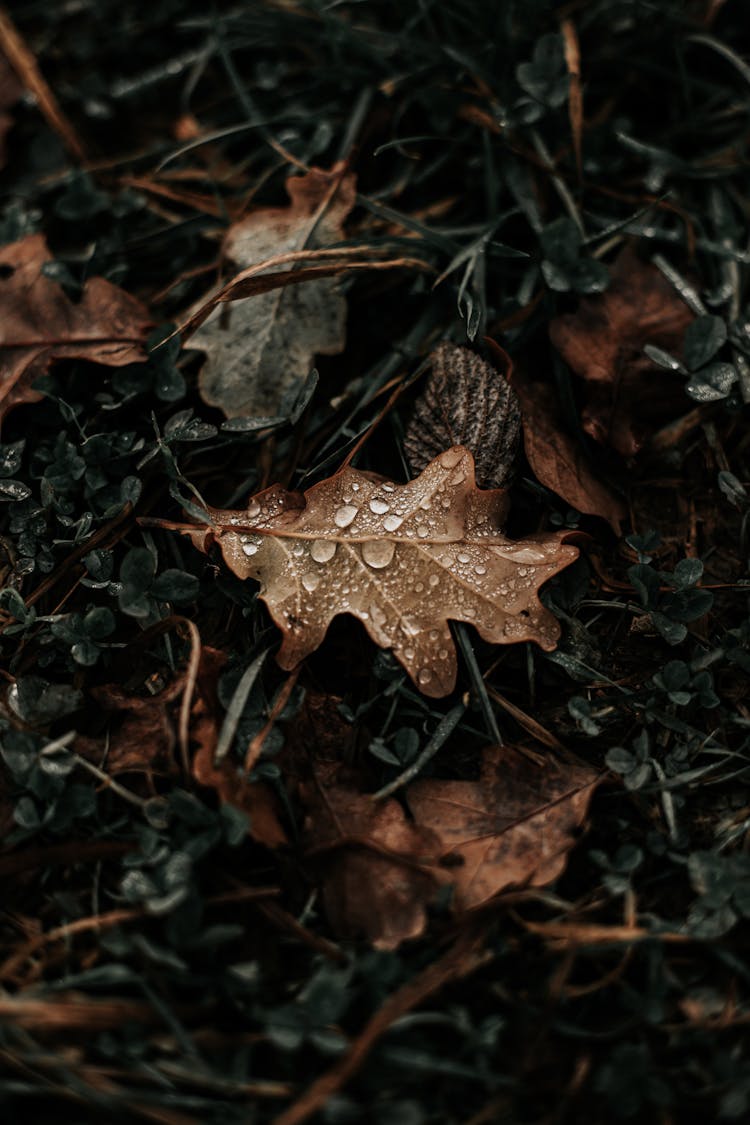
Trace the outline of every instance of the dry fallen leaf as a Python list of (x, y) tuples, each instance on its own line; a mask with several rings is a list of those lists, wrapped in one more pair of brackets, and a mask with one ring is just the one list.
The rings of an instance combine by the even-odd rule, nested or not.
[(583, 428), (599, 442), (609, 444), (624, 456), (630, 457), (640, 449), (649, 433), (671, 419), (679, 409), (684, 379), (654, 365), (642, 349), (649, 343), (680, 357), (684, 332), (695, 316), (656, 266), (641, 261), (630, 246), (620, 254), (611, 269), (611, 284), (604, 294), (582, 298), (576, 312), (558, 317), (550, 323), (550, 340), (576, 374), (588, 383), (589, 400), (583, 412)]
[(514, 747), (493, 747), (484, 753), (480, 781), (419, 780), (408, 789), (407, 801), (418, 828), (431, 830), (441, 842), (440, 854), (454, 886), (455, 908), (460, 911), (477, 907), (508, 887), (542, 886), (556, 879), (565, 867), (567, 855), (575, 842), (575, 833), (583, 823), (594, 788), (601, 775), (582, 765), (560, 764), (549, 758), (542, 769)]
[(0, 248), (0, 421), (19, 403), (38, 401), (42, 396), (32, 388), (33, 382), (47, 371), (53, 362), (62, 359), (81, 359), (117, 367), (146, 360), (142, 342), (150, 324), (148, 312), (138, 300), (102, 278), (91, 278), (86, 283), (79, 301), (73, 304), (57, 282), (45, 276), (41, 268), (53, 258), (42, 235), (36, 234)]
[(130, 696), (116, 684), (105, 684), (91, 689), (91, 695), (98, 708), (110, 717), (105, 739), (80, 736), (76, 742), (76, 750), (98, 764), (104, 763), (109, 774), (113, 776), (126, 772), (174, 769), (173, 751), (175, 744), (174, 726), (167, 708), (179, 695), (182, 685), (179, 678), (158, 695), (151, 697)]
[[(241, 415), (262, 416), (278, 414), (285, 396), (308, 375), (315, 354), (337, 354), (345, 345), (346, 304), (337, 279), (325, 278), (266, 292), (232, 307), (218, 306), (192, 337), (190, 345), (207, 353), (200, 377), (200, 390), (205, 401), (222, 409), (230, 417)], [(286, 253), (330, 245), (344, 239), (343, 223), (354, 204), (356, 177), (337, 165), (329, 171), (313, 168), (306, 175), (290, 177), (286, 184), (291, 203), (288, 207), (261, 208), (228, 228), (223, 253), (241, 269)], [(282, 265), (271, 267), (268, 272), (280, 272)]]
[(483, 488), (504, 488), (511, 482), (520, 429), (520, 410), (514, 390), (500, 372), (470, 349), (442, 342), (431, 355), (432, 370), (418, 399), (404, 441), (404, 448), (411, 471), (420, 472), (443, 450), (453, 445), (464, 445), (474, 455), (477, 483)]
[(285, 637), (277, 658), (283, 668), (293, 668), (321, 644), (331, 621), (342, 612), (358, 617), (375, 643), (391, 650), (426, 696), (442, 697), (454, 688), (458, 668), (448, 620), (471, 622), (486, 641), (502, 644), (531, 641), (550, 651), (559, 637), (559, 623), (537, 598), (539, 586), (577, 558), (577, 548), (563, 543), (565, 533), (537, 534), (515, 543), (500, 533), (507, 499), (501, 490), (476, 489), (473, 457), (460, 445), (442, 452), (414, 481), (401, 485), (347, 467), (302, 495), (274, 486), (252, 498), (245, 511), (207, 510), (208, 529), (190, 529), (195, 544), (205, 550), (212, 538), (219, 543), (228, 567), (239, 577), (260, 580), (260, 594)]
[(437, 885), (429, 869), (439, 849), (438, 838), (428, 831), (424, 832), (408, 820), (401, 805), (395, 800), (376, 803), (349, 783), (337, 780), (338, 767), (332, 763), (320, 763), (314, 780), (302, 786), (302, 797), (308, 812), (305, 828), (311, 851), (324, 860), (323, 896), (329, 921), (339, 935), (353, 937), (365, 934), (378, 949), (394, 949), (400, 942), (420, 935), (426, 926), (426, 907), (434, 897)]
[(592, 471), (581, 448), (564, 429), (558, 411), (555, 392), (548, 384), (528, 381), (517, 373), (513, 376), (513, 385), (522, 406), (524, 447), (528, 461), (538, 480), (580, 512), (601, 517), (609, 522), (616, 534), (620, 535), (620, 524), (627, 514), (626, 506)]
[(420, 936), (427, 926), (427, 910), (441, 888), (452, 887), (454, 911), (459, 914), (482, 905), (505, 889), (547, 885), (562, 873), (601, 775), (583, 765), (561, 764), (548, 757), (542, 767), (511, 746), (485, 750), (479, 781), (419, 780), (405, 791), (410, 820), (397, 800), (376, 801), (355, 787), (343, 766), (332, 762), (317, 763), (314, 779), (300, 788), (307, 815), (305, 827), (310, 856), (322, 863), (323, 894), (329, 921), (340, 936), (366, 936), (377, 948), (392, 949), (403, 941)]

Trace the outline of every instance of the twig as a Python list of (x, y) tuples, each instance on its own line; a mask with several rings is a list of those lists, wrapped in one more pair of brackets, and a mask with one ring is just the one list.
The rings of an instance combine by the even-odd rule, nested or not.
[(273, 1120), (272, 1125), (300, 1125), (324, 1106), (328, 1101), (360, 1068), (374, 1046), (395, 1021), (450, 983), (468, 975), (491, 959), (492, 954), (482, 949), (483, 935), (462, 934), (449, 951), (393, 993), (370, 1019), (342, 1059), (316, 1080), (295, 1103)]

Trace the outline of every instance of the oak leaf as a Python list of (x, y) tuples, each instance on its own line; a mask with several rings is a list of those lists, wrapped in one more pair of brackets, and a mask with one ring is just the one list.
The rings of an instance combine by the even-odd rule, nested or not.
[(649, 433), (659, 428), (679, 412), (681, 399), (684, 404), (683, 378), (656, 366), (643, 351), (647, 343), (680, 357), (685, 330), (695, 317), (673, 286), (656, 266), (641, 260), (630, 246), (618, 256), (611, 271), (611, 284), (604, 294), (581, 298), (577, 311), (558, 317), (549, 324), (550, 339), (571, 369), (587, 383), (589, 397), (582, 413), (583, 428), (596, 440), (611, 446), (627, 458), (638, 452)]
[(104, 279), (96, 277), (87, 280), (79, 301), (73, 304), (58, 283), (44, 274), (43, 266), (53, 258), (42, 235), (34, 234), (0, 248), (0, 421), (19, 403), (37, 401), (43, 396), (32, 388), (34, 381), (47, 372), (53, 362), (62, 359), (80, 359), (117, 367), (144, 361), (146, 357), (142, 344), (150, 324), (148, 311), (138, 300)]
[[(285, 398), (308, 375), (315, 354), (332, 355), (341, 351), (345, 343), (346, 302), (336, 278), (324, 278), (279, 288), (234, 305), (230, 311), (225, 304), (216, 308), (192, 337), (191, 345), (207, 354), (200, 376), (200, 392), (206, 402), (220, 408), (228, 417), (277, 415)], [(354, 205), (356, 177), (351, 173), (343, 174), (341, 164), (328, 171), (313, 167), (306, 175), (290, 177), (285, 185), (291, 201), (290, 206), (258, 209), (229, 228), (223, 247), (225, 256), (242, 269), (271, 258), (344, 240), (343, 222)], [(284, 266), (271, 267), (268, 272), (279, 272)]]
[(415, 479), (402, 485), (346, 467), (301, 495), (275, 485), (251, 499), (245, 511), (206, 510), (207, 530), (190, 529), (194, 543), (203, 549), (215, 538), (230, 569), (240, 578), (254, 578), (261, 583), (260, 594), (284, 635), (277, 661), (290, 670), (320, 645), (332, 620), (341, 613), (358, 617), (375, 643), (391, 650), (424, 694), (438, 698), (454, 690), (457, 671), (456, 653), (448, 620), (472, 623), (487, 642), (504, 644), (531, 640), (550, 651), (559, 637), (559, 623), (537, 598), (539, 586), (577, 558), (578, 549), (564, 543), (565, 533), (536, 534), (518, 542), (507, 539), (500, 531), (506, 508), (505, 492), (476, 489), (472, 454), (460, 445), (444, 451)]
[(601, 775), (583, 764), (557, 762), (547, 757), (542, 767), (513, 746), (488, 748), (484, 753), (478, 781), (418, 780), (407, 789), (405, 799), (411, 819), (397, 799), (378, 800), (356, 788), (344, 767), (332, 762), (318, 762), (313, 780), (300, 788), (307, 814), (305, 828), (309, 857), (321, 865), (323, 896), (328, 918), (336, 933), (346, 937), (366, 936), (377, 948), (394, 949), (402, 942), (423, 935), (427, 924), (427, 910), (441, 891), (450, 888), (453, 912), (460, 914), (480, 906), (505, 890), (550, 884), (562, 873)]
[(549, 758), (541, 768), (513, 746), (493, 747), (485, 752), (479, 781), (419, 780), (408, 789), (407, 802), (419, 829), (432, 831), (440, 841), (441, 862), (447, 866), (454, 889), (454, 907), (460, 911), (477, 907), (508, 887), (543, 886), (560, 876), (584, 818), (595, 787), (602, 775), (582, 764), (559, 764)]
[(404, 439), (404, 448), (411, 470), (419, 472), (444, 449), (454, 445), (464, 445), (474, 455), (477, 481), (482, 488), (506, 488), (511, 480), (520, 431), (520, 410), (515, 391), (501, 373), (469, 348), (443, 342), (430, 355), (432, 370), (418, 399)]
[(431, 868), (439, 849), (438, 837), (410, 822), (398, 801), (392, 799), (378, 804), (348, 781), (337, 777), (338, 766), (325, 762), (318, 765), (314, 780), (302, 786), (301, 796), (308, 812), (304, 830), (312, 853), (323, 861), (323, 898), (329, 922), (339, 935), (350, 937), (366, 935), (375, 947), (392, 951), (403, 941), (420, 936), (426, 927), (426, 908), (434, 898), (438, 886)]
[(528, 462), (539, 481), (577, 510), (585, 514), (599, 516), (609, 522), (616, 534), (620, 535), (621, 523), (628, 513), (625, 504), (592, 470), (582, 448), (564, 428), (554, 390), (549, 384), (528, 381), (516, 371), (513, 377), (513, 385), (520, 401), (523, 420), (523, 434), (524, 448)]

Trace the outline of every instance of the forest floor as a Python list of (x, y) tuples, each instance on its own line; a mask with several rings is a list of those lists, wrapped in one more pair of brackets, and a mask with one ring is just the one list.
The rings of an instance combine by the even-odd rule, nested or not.
[(0, 1102), (7, 1120), (98, 1122), (449, 1125), (746, 1119), (750, 1109), (750, 785), (750, 427), (750, 36), (738, 0), (391, 1), (24, 2), (0, 10), (0, 646)]

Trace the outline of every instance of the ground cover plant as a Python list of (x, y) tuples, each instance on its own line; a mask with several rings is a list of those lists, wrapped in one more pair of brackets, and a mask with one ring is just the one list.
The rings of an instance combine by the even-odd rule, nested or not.
[(750, 1109), (749, 750), (750, 321), (748, 317), (750, 52), (744, 7), (736, 0), (322, 2), (318, 1), (13, 4), (0, 11), (0, 646), (0, 1104), (9, 1121), (202, 1123), (374, 1122), (378, 1125), (743, 1120)]

